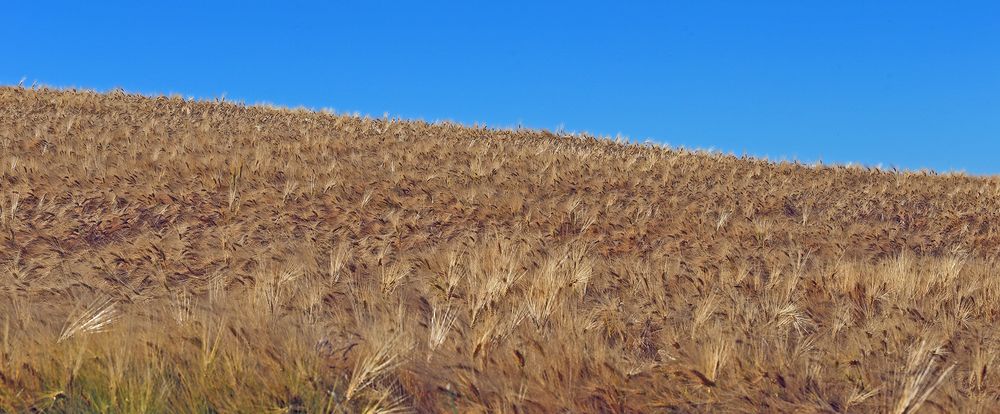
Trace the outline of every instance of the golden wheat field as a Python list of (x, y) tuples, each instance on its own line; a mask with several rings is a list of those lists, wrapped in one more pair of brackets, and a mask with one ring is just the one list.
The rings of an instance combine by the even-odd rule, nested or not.
[(540, 131), (488, 129), (169, 97), (4, 86), (0, 98), (0, 412), (384, 412), (726, 412), (871, 413), (1000, 412), (1000, 179), (843, 166), (808, 166)]

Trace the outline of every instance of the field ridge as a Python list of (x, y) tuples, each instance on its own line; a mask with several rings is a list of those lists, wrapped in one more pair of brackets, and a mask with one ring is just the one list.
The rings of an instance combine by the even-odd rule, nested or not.
[(1000, 179), (955, 173), (903, 172), (853, 166), (812, 166), (524, 129), (500, 129), (342, 115), (314, 111), (110, 92), (3, 87), (0, 96), (0, 411), (111, 412), (658, 412), (995, 412), (999, 401), (1000, 307)]

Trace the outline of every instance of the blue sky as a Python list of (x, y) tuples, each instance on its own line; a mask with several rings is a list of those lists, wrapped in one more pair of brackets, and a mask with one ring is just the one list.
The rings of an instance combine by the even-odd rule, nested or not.
[(636, 140), (784, 159), (966, 171), (975, 174), (1000, 174), (1000, 54), (1000, 1), (711, 1), (618, 2), (398, 2), (317, 3), (297, 2), (166, 2), (154, 6), (109, 2), (21, 2), (4, 5), (0, 34), (5, 40), (0, 62), (0, 84), (15, 84), (23, 78), (45, 84), (205, 97), (226, 95), (228, 99), (433, 120), (443, 119), (501, 127), (518, 125), (607, 135), (622, 134)]

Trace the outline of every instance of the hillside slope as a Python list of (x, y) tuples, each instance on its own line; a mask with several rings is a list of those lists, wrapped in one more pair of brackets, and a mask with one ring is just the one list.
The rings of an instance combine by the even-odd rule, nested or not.
[(480, 411), (741, 412), (995, 412), (999, 403), (1000, 295), (1000, 179), (890, 172), (853, 167), (811, 167), (520, 130), (493, 130), (159, 97), (0, 87), (0, 410), (228, 412)]

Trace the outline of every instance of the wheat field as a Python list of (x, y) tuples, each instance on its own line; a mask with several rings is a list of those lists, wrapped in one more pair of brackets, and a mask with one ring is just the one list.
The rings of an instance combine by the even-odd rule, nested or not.
[(545, 131), (492, 129), (170, 97), (3, 86), (0, 102), (0, 412), (321, 412), (615, 412), (722, 412), (871, 413), (1000, 412), (1000, 179), (850, 166), (800, 165)]

